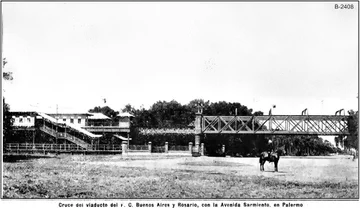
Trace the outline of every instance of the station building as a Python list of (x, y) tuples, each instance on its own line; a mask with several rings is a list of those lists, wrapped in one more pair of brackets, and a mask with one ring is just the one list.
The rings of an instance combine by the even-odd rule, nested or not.
[(72, 151), (76, 150), (83, 151), (95, 151), (99, 150), (108, 151), (121, 149), (121, 144), (125, 143), (129, 144), (131, 140), (129, 137), (132, 115), (128, 113), (123, 113), (112, 119), (101, 113), (91, 113), (87, 112), (83, 113), (45, 113), (33, 111), (12, 111), (10, 114), (12, 118), (12, 131), (4, 146), (5, 150), (8, 148), (13, 148), (22, 146), (31, 147), (39, 146), (46, 147), (50, 150), (65, 150)]

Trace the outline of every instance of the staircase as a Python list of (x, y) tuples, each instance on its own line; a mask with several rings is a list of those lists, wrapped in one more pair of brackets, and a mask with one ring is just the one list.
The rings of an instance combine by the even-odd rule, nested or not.
[(52, 129), (44, 125), (45, 126), (41, 126), (39, 129), (44, 132), (54, 137), (61, 138), (59, 139), (64, 139), (64, 135), (63, 137), (62, 133), (59, 133)]
[(65, 139), (75, 144), (76, 144), (85, 149), (88, 149), (91, 145), (83, 140), (73, 136), (69, 134), (57, 132), (51, 128), (44, 125), (40, 127), (40, 130), (54, 137), (56, 137), (60, 139)]
[(58, 132), (52, 128), (45, 125), (45, 122), (58, 128), (71, 128), (71, 129), (76, 131), (77, 133), (81, 135), (91, 137), (89, 138), (93, 139), (101, 137), (100, 135), (96, 135), (89, 132), (74, 125), (70, 124), (61, 124), (57, 123), (57, 120), (50, 116), (43, 113), (38, 113), (43, 119), (44, 120), (44, 124), (40, 126), (40, 130), (54, 137), (67, 140), (87, 150), (91, 150), (93, 145), (85, 141), (84, 140), (69, 134), (70, 133)]

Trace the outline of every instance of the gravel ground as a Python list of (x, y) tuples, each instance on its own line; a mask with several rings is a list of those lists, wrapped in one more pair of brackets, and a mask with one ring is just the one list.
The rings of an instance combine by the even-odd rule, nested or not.
[(274, 172), (274, 164), (266, 162), (265, 167), (265, 172), (260, 172), (258, 158), (238, 158), (202, 157), (173, 157), (165, 158), (159, 155), (153, 155), (151, 156), (133, 156), (129, 157), (123, 156), (114, 156), (104, 161), (94, 161), (90, 162), (82, 161), (82, 163), (91, 164), (96, 164), (113, 165), (121, 167), (139, 167), (154, 170), (172, 170), (207, 171), (215, 173), (224, 174), (229, 173), (239, 175), (257, 175), (276, 178), (287, 181), (312, 182), (322, 182), (327, 181), (331, 182), (358, 181), (358, 159), (354, 160), (349, 156), (291, 157), (282, 157), (279, 162), (279, 172)]
[(265, 163), (265, 172), (260, 172), (258, 158), (202, 157), (178, 156), (159, 154), (138, 155), (61, 155), (50, 158), (43, 158), (27, 159), (11, 162), (4, 162), (3, 186), (4, 198), (258, 198), (323, 198), (336, 199), (340, 198), (351, 199), (358, 198), (358, 160), (353, 161), (349, 156), (309, 157), (281, 157), (279, 164), (279, 172), (274, 172), (274, 164)]

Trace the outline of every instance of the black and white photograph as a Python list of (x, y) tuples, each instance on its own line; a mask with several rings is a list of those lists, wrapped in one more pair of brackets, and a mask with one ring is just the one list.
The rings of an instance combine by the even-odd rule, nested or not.
[(270, 212), (283, 208), (301, 209), (307, 201), (346, 201), (359, 201), (358, 123), (359, 63), (359, 16), (358, 1), (340, 2), (331, 1), (229, 2), (95, 2), (20, 2), (2, 1), (2, 41), (2, 177), (1, 206), (19, 200), (53, 202), (55, 208), (78, 206), (129, 208), (200, 208), (251, 207)]

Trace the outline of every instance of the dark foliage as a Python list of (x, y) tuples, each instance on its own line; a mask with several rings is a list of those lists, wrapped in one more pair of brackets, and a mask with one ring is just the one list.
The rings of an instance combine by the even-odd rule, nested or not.
[(348, 112), (349, 116), (348, 117), (348, 127), (350, 135), (346, 138), (345, 143), (345, 147), (348, 148), (356, 148), (354, 149), (358, 150), (358, 143), (359, 145), (358, 136), (358, 112), (356, 112), (352, 110), (351, 110), (349, 111)]
[[(170, 134), (156, 135), (142, 135), (135, 129), (142, 128), (162, 129), (171, 128), (190, 128), (194, 126), (192, 124), (195, 119), (195, 114), (200, 111), (207, 115), (263, 115), (263, 112), (259, 111), (254, 112), (245, 106), (238, 103), (232, 103), (223, 101), (211, 103), (202, 99), (197, 99), (190, 101), (187, 105), (182, 105), (174, 100), (169, 102), (163, 101), (159, 101), (153, 104), (148, 110), (144, 109), (135, 109), (130, 105), (126, 105), (122, 112), (132, 112), (135, 116), (132, 122), (131, 136), (134, 144), (146, 144), (150, 141), (155, 145), (162, 145), (166, 143), (181, 145), (187, 146), (190, 141), (194, 143), (194, 135)], [(205, 135), (201, 140), (205, 145), (207, 155), (216, 156), (222, 156), (226, 155), (237, 156), (258, 156), (261, 152), (266, 151), (275, 150), (282, 146), (285, 149), (288, 155), (296, 155), (300, 156), (307, 155), (326, 155), (330, 153), (335, 153), (340, 151), (327, 142), (316, 136), (275, 136), (253, 135)], [(269, 138), (274, 142), (268, 144)], [(223, 148), (225, 146), (225, 153)]]
[(3, 142), (6, 143), (8, 138), (10, 138), (12, 134), (12, 118), (10, 114), (10, 105), (5, 102), (5, 98), (3, 98)]
[[(3, 143), (6, 143), (7, 138), (8, 138), (11, 136), (12, 132), (11, 127), (12, 129), (12, 118), (10, 115), (10, 105), (5, 102), (5, 98), (3, 96)], [(13, 72), (7, 72), (3, 71), (3, 79), (6, 80), (13, 80), (12, 73)], [(6, 58), (3, 58), (3, 69), (7, 63), (7, 62)]]
[(89, 109), (89, 112), (97, 113), (101, 113), (113, 119), (114, 118), (120, 113), (112, 109), (108, 106), (104, 106), (104, 107), (97, 106), (97, 107), (92, 108), (94, 109)]

